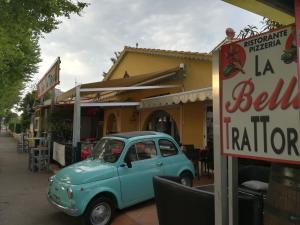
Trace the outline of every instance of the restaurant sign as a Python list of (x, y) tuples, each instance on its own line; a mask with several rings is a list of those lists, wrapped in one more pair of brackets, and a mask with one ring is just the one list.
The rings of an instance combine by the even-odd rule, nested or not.
[(300, 163), (299, 111), (299, 96), (297, 68), (297, 57), (296, 38), (294, 25), (290, 25), (277, 30), (239, 41), (230, 43), (222, 46), (220, 52), (220, 65), (219, 69), (220, 89), (220, 94), (221, 148), (222, 153), (229, 156), (262, 159), (290, 163)]
[(60, 82), (59, 80), (60, 62), (60, 58), (58, 57), (55, 62), (48, 71), (38, 83), (37, 86), (37, 92), (38, 96), (37, 97), (38, 99), (42, 97), (45, 93), (56, 86)]

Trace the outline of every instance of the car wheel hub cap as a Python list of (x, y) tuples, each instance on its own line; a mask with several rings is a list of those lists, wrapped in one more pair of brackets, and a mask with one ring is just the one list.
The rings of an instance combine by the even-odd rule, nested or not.
[(111, 216), (111, 211), (110, 206), (106, 203), (102, 203), (94, 208), (91, 214), (90, 220), (93, 225), (106, 225), (109, 220)]
[(186, 179), (182, 178), (181, 181), (181, 182), (183, 185), (187, 185), (187, 183)]

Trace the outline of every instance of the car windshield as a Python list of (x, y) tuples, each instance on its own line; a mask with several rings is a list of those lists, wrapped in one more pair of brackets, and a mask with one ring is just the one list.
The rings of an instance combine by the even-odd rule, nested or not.
[(103, 138), (97, 143), (93, 149), (93, 154), (92, 152), (93, 159), (100, 159), (105, 161), (106, 162), (114, 163), (115, 162), (118, 160), (123, 150), (124, 146), (124, 142), (120, 140), (107, 138)]

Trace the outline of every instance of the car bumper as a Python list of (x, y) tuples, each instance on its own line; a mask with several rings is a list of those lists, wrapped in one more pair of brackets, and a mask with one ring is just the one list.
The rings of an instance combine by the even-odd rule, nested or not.
[(79, 209), (66, 207), (59, 204), (53, 200), (49, 194), (48, 195), (47, 197), (49, 202), (50, 203), (56, 208), (71, 216), (79, 216), (80, 214), (80, 213)]

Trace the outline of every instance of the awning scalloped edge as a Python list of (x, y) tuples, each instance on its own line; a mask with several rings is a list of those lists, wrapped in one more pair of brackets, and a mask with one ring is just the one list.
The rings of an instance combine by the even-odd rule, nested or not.
[(156, 97), (152, 98), (144, 99), (141, 101), (140, 108), (151, 108), (156, 107), (165, 106), (183, 103), (193, 102), (209, 100), (212, 100), (212, 89), (210, 88), (202, 88), (204, 89), (199, 89), (191, 91), (185, 92)]

